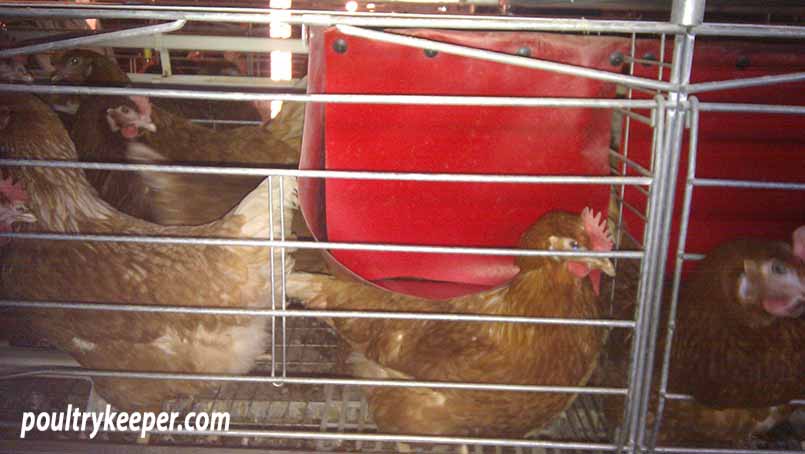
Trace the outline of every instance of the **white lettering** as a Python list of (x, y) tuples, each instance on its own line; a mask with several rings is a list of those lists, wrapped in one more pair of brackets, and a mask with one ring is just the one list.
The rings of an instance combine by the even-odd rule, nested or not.
[(50, 431), (78, 431), (85, 432), (90, 431), (89, 438), (93, 440), (100, 431), (111, 432), (126, 432), (139, 433), (140, 438), (144, 438), (147, 433), (154, 431), (181, 431), (186, 432), (210, 430), (215, 431), (229, 431), (230, 413), (222, 412), (189, 412), (182, 421), (180, 412), (114, 412), (108, 403), (103, 412), (83, 412), (69, 404), (65, 411), (47, 413), (23, 412), (20, 428), (20, 438), (24, 439), (30, 432), (37, 430), (41, 432)]
[(146, 434), (154, 429), (156, 420), (156, 415), (152, 412), (146, 412), (143, 417), (143, 424), (140, 433), (140, 438), (145, 438)]
[(103, 419), (104, 413), (100, 412), (94, 413), (91, 413), (93, 425), (93, 429), (90, 435), (90, 439), (94, 439), (98, 432), (101, 428), (102, 421)]
[(157, 427), (156, 427), (158, 431), (163, 431), (168, 430), (168, 426), (167, 425), (169, 421), (170, 417), (169, 413), (161, 412), (158, 417), (157, 420)]
[(20, 434), (20, 438), (24, 440), (26, 432), (27, 432), (34, 428), (35, 420), (35, 416), (33, 412), (24, 412), (23, 417)]
[(38, 431), (42, 432), (47, 430), (50, 423), (50, 419), (49, 414), (43, 412), (37, 416), (36, 425)]
[(117, 418), (117, 430), (122, 432), (126, 430), (126, 423), (129, 419), (129, 415), (126, 413), (118, 413)]
[(115, 412), (111, 412), (111, 405), (107, 403), (103, 417), (104, 422), (103, 426), (103, 430), (107, 432), (115, 431), (114, 423), (114, 419), (117, 413)]

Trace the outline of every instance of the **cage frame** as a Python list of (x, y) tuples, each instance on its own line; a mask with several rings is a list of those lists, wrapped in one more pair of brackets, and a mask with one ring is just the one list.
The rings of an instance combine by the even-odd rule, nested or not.
[[(632, 54), (625, 58), (631, 68), (630, 75), (604, 75), (592, 70), (513, 56), (488, 55), (449, 44), (437, 45), (439, 51), (518, 65), (528, 62), (534, 68), (619, 83), (629, 89), (628, 99), (589, 99), (345, 94), (338, 95), (220, 91), (102, 87), (24, 86), (0, 83), (0, 92), (67, 94), (142, 95), (185, 99), (286, 101), (290, 102), (529, 106), (534, 107), (576, 107), (618, 109), (625, 114), (625, 153), (610, 150), (621, 163), (621, 171), (602, 177), (432, 174), (416, 173), (322, 171), (233, 167), (88, 163), (0, 159), (0, 165), (265, 176), (282, 187), (283, 178), (342, 178), (408, 181), (545, 184), (602, 184), (620, 188), (621, 202), (626, 185), (644, 189), (648, 200), (645, 232), (640, 251), (569, 253), (533, 250), (295, 241), (280, 239), (257, 240), (16, 233), (1, 233), (0, 237), (70, 241), (99, 241), (268, 247), (284, 256), (286, 248), (534, 256), (590, 256), (642, 261), (635, 320), (588, 320), (436, 314), (287, 310), (283, 272), (282, 292), (278, 299), (272, 290), (272, 309), (236, 309), (1, 300), (0, 307), (53, 308), (83, 310), (99, 309), (110, 310), (261, 316), (284, 321), (289, 317), (332, 317), (389, 318), (525, 323), (552, 323), (581, 326), (603, 326), (633, 329), (628, 388), (570, 387), (288, 377), (284, 366), (279, 373), (272, 354), (271, 377), (129, 372), (44, 367), (0, 373), (0, 380), (30, 376), (113, 377), (249, 382), (416, 387), (504, 390), (531, 392), (561, 392), (626, 396), (624, 431), (610, 444), (459, 437), (427, 437), (406, 435), (249, 430), (192, 434), (234, 437), (270, 437), (435, 443), (629, 452), (702, 452), (701, 448), (656, 447), (655, 439), (662, 420), (662, 408), (667, 400), (690, 398), (666, 392), (675, 311), (683, 262), (702, 257), (684, 250), (694, 188), (708, 186), (805, 191), (805, 184), (697, 178), (695, 172), (699, 118), (703, 112), (736, 112), (805, 115), (805, 106), (698, 102), (695, 93), (803, 81), (805, 73), (690, 84), (696, 36), (729, 36), (747, 38), (805, 38), (805, 27), (707, 23), (703, 21), (705, 0), (674, 0), (670, 20), (652, 22), (609, 20), (515, 18), (329, 12), (293, 10), (284, 11), (283, 22), (305, 26), (336, 26), (345, 34), (427, 49), (435, 43), (371, 30), (367, 27), (540, 31), (632, 34)], [(186, 21), (268, 23), (277, 19), (266, 9), (90, 5), (0, 4), (0, 17), (82, 17), (174, 21), (146, 30), (125, 31), (114, 39), (161, 33), (181, 28)], [(656, 350), (663, 285), (683, 137), (687, 128), (690, 132), (689, 159), (679, 243), (675, 255), (670, 323), (664, 351)], [(637, 34), (661, 35), (661, 53), (667, 35), (674, 38), (672, 61), (666, 64), (663, 54), (658, 60), (659, 80), (632, 76), (635, 63), (645, 63), (633, 54)], [(629, 131), (632, 120), (648, 124), (654, 132), (651, 170), (628, 159)], [(646, 427), (655, 358), (662, 358), (658, 416), (654, 429)], [(0, 52), (0, 57), (35, 52), (93, 42), (89, 37)], [(650, 90), (658, 94), (651, 100), (632, 100), (632, 90)], [(712, 453), (790, 452), (707, 449)], [(626, 204), (619, 203), (619, 231)], [(662, 81), (664, 67), (670, 70), (669, 82)], [(627, 177), (627, 168), (644, 175)]]

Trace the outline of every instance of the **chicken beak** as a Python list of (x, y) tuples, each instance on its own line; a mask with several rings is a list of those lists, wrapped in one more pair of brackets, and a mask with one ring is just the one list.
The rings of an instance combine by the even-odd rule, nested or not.
[(589, 257), (581, 260), (586, 263), (587, 263), (590, 269), (599, 269), (607, 275), (611, 277), (615, 277), (615, 268), (613, 264), (610, 259), (606, 258)]
[(157, 128), (153, 122), (149, 120), (143, 119), (141, 119), (135, 122), (135, 123), (138, 127), (149, 131), (153, 133), (157, 132)]
[(30, 223), (34, 223), (38, 220), (37, 219), (33, 213), (29, 212), (25, 212), (25, 213), (20, 214), (17, 219), (18, 222)]
[(33, 223), (37, 222), (37, 218), (31, 211), (28, 207), (21, 203), (17, 203), (14, 208), (15, 212), (13, 223)]
[(62, 81), (63, 77), (63, 75), (58, 71), (56, 71), (51, 77), (51, 82), (58, 82)]

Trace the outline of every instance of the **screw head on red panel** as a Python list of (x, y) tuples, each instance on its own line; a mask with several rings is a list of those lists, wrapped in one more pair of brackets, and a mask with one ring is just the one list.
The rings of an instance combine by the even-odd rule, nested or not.
[(333, 43), (333, 50), (337, 53), (344, 54), (347, 50), (347, 44), (345, 40), (340, 38), (336, 39)]
[(623, 53), (619, 51), (614, 51), (609, 57), (609, 61), (612, 66), (618, 66), (622, 65), (624, 61), (624, 57)]

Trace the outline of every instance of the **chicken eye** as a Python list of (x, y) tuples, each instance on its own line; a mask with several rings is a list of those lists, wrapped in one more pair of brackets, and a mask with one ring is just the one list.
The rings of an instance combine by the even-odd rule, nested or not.
[(574, 240), (570, 240), (569, 245), (569, 247), (573, 250), (577, 250), (581, 247), (580, 246), (578, 242)]
[(77, 65), (80, 61), (79, 57), (72, 57), (69, 63), (72, 65)]
[(787, 266), (782, 263), (778, 261), (774, 261), (771, 266), (771, 270), (774, 274), (778, 274), (780, 275), (785, 274), (789, 271), (788, 270)]
[(126, 106), (121, 106), (121, 108), (120, 109), (123, 114), (128, 114), (132, 111)]

